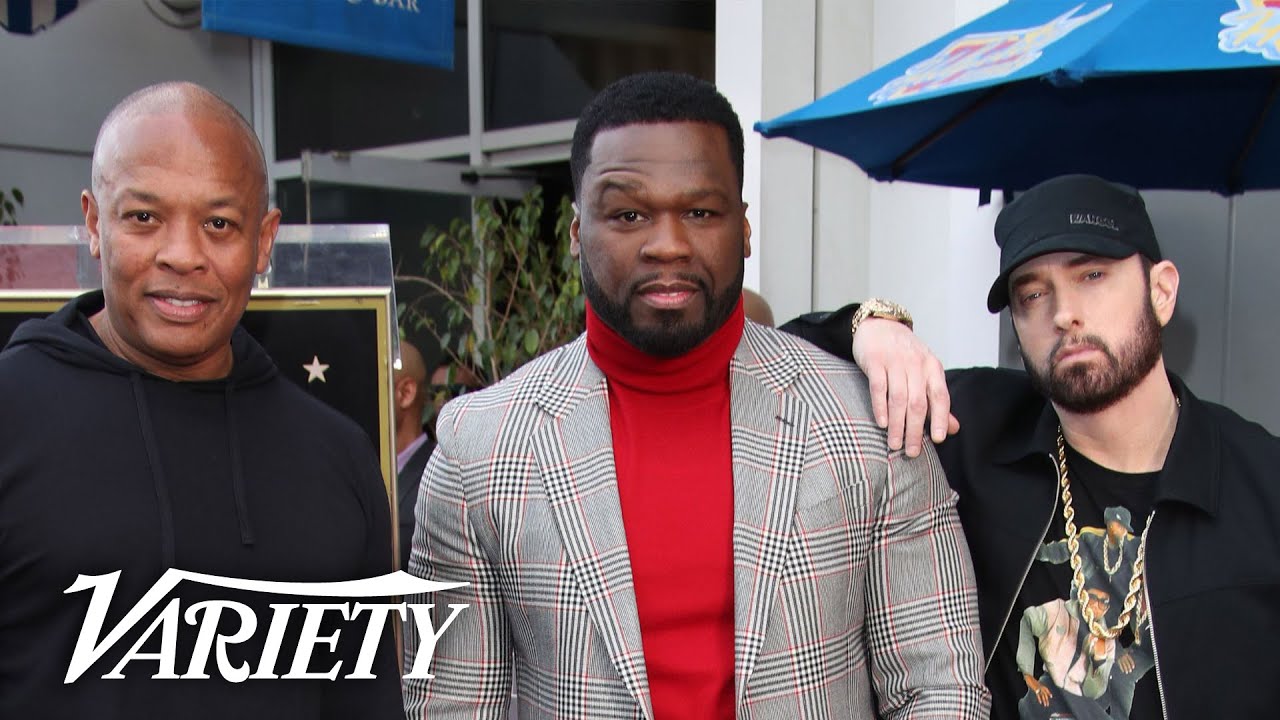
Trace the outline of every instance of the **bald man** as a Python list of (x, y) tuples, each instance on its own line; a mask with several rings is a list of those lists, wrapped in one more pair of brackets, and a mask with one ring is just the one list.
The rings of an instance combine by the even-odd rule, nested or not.
[[(373, 447), (358, 426), (283, 379), (263, 349), (239, 326), (256, 272), (265, 270), (281, 215), (267, 204), (265, 161), (255, 135), (233, 107), (198, 85), (172, 83), (148, 87), (124, 99), (103, 122), (94, 150), (91, 187), (80, 197), (92, 253), (101, 263), (103, 289), (78, 296), (51, 317), (21, 324), (0, 356), (0, 674), (0, 718), (399, 718), (398, 674), (390, 631), (372, 637), (374, 680), (269, 679), (353, 666), (365, 621), (345, 622), (337, 612), (307, 630), (297, 604), (316, 600), (226, 589), (218, 581), (181, 583), (165, 597), (142, 597), (170, 569), (251, 580), (331, 582), (378, 576), (392, 569), (390, 517)], [(300, 635), (314, 637), (309, 660), (299, 648)], [(124, 616), (134, 606), (150, 611), (135, 619)], [(267, 642), (268, 624), (286, 632)]]
[(414, 525), (414, 512), (421, 476), (435, 445), (424, 430), (423, 415), (430, 394), (426, 385), (427, 376), (425, 362), (420, 352), (410, 343), (402, 340), (400, 344), (401, 367), (394, 372), (394, 389), (397, 467), (397, 483), (400, 569), (407, 569)]
[(769, 327), (774, 327), (775, 323), (772, 309), (766, 300), (757, 292), (744, 288), (742, 292), (743, 297), (744, 313), (747, 318), (759, 324)]

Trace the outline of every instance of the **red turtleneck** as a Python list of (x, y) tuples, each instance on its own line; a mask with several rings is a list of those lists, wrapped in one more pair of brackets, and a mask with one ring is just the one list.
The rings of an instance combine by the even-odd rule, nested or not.
[(733, 495), (729, 365), (745, 327), (741, 300), (727, 322), (697, 348), (677, 358), (657, 358), (637, 350), (587, 308), (587, 343), (589, 354), (607, 378), (616, 474), (636, 596), (646, 667), (656, 720), (734, 718), (734, 658)]

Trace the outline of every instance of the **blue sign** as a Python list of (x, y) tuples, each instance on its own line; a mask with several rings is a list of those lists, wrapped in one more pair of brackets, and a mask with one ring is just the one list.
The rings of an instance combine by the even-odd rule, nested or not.
[(202, 25), (203, 29), (258, 37), (293, 44), (367, 55), (452, 69), (454, 54), (454, 0), (250, 0), (203, 0)]

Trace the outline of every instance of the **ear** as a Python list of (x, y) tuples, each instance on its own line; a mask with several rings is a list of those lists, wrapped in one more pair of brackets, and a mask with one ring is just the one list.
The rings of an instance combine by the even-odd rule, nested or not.
[(81, 196), (82, 213), (85, 219), (85, 226), (89, 236), (89, 249), (92, 257), (100, 259), (101, 255), (101, 242), (98, 224), (99, 220), (99, 209), (95, 198), (90, 190), (83, 190)]
[(1173, 314), (1176, 304), (1180, 278), (1178, 271), (1174, 264), (1167, 259), (1153, 265), (1150, 271), (1150, 300), (1154, 311), (1162, 327), (1168, 324)]
[(572, 205), (574, 216), (569, 225), (570, 243), (570, 253), (575, 258), (580, 256), (580, 235), (581, 213), (576, 201)]
[(419, 389), (418, 383), (411, 377), (405, 376), (396, 381), (394, 391), (396, 406), (402, 409), (406, 409), (410, 407), (418, 395)]
[(743, 202), (743, 225), (744, 229), (743, 252), (743, 257), (747, 258), (751, 257), (752, 251), (751, 241), (752, 233), (752, 227), (746, 215), (747, 204)]
[(281, 219), (281, 211), (277, 208), (273, 208), (267, 212), (262, 221), (258, 233), (258, 243), (256, 263), (256, 274), (265, 273), (270, 265), (271, 254)]

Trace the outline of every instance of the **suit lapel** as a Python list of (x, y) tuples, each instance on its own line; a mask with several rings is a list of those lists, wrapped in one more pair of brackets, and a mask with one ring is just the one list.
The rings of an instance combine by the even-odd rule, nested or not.
[[(582, 339), (565, 348), (566, 357), (538, 393), (538, 403), (553, 417), (534, 434), (533, 449), (572, 572), (593, 623), (617, 672), (648, 718), (653, 716), (612, 450), (607, 389), (602, 373), (589, 360)], [(735, 683), (739, 704), (762, 647), (779, 579), (786, 565), (798, 488), (804, 461), (809, 421), (806, 407), (785, 390), (800, 370), (788, 348), (749, 322), (731, 366), (731, 409), (734, 485)]]
[(734, 477), (735, 679), (737, 699), (741, 704), (747, 682), (760, 654), (780, 575), (786, 564), (798, 487), (806, 450), (808, 415), (805, 407), (790, 394), (782, 393), (799, 372), (799, 366), (786, 347), (749, 322), (733, 362), (731, 378), (731, 409)]
[(617, 485), (610, 428), (607, 389), (603, 375), (589, 359), (582, 339), (564, 348), (566, 356), (538, 396), (538, 402), (553, 418), (540, 426), (533, 438), (533, 450), (571, 571), (593, 623), (619, 676), (648, 718), (652, 718), (652, 708), (643, 654), (638, 613)]

